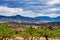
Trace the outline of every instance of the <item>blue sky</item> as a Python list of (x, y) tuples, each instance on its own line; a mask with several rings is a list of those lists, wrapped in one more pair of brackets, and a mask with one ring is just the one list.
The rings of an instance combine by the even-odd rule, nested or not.
[(55, 17), (60, 16), (60, 0), (0, 0), (0, 15), (10, 16), (17, 15), (27, 16), (30, 17), (43, 16)]

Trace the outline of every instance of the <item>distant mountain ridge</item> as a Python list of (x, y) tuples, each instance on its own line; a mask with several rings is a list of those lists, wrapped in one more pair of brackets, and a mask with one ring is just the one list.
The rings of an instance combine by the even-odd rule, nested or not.
[(40, 23), (53, 22), (60, 22), (60, 16), (59, 16), (55, 18), (51, 18), (46, 16), (41, 16), (43, 17), (40, 16), (32, 18), (30, 17), (25, 17), (20, 15), (10, 16), (4, 16), (0, 15), (0, 22), (13, 22), (26, 23)]
[(0, 22), (17, 22), (21, 23), (19, 22), (26, 23), (41, 23), (42, 21), (43, 20), (33, 18), (21, 16), (22, 15), (10, 16), (4, 16), (0, 15)]
[(60, 16), (53, 18), (51, 18), (47, 16), (39, 16), (34, 18), (39, 19), (51, 22), (60, 22)]

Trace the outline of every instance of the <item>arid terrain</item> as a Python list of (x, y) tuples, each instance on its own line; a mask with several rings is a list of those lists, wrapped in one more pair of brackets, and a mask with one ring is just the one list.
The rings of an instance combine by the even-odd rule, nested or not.
[[(0, 23), (0, 32), (1, 30), (0, 37), (1, 35), (0, 40), (60, 40), (60, 26), (58, 24), (54, 25), (54, 22), (52, 25), (51, 23), (46, 25), (47, 24), (39, 24), (41, 25), (37, 24), (29, 24), (25, 23), (27, 24), (23, 23)], [(43, 26), (42, 27), (42, 25), (43, 25)]]

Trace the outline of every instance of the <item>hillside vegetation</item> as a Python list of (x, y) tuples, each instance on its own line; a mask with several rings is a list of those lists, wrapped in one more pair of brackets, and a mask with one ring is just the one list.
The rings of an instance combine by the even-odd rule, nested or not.
[[(23, 39), (24, 40), (40, 40), (41, 37), (45, 37), (46, 40), (49, 40), (49, 38), (52, 38), (50, 39), (55, 38), (53, 39), (58, 38), (59, 40), (60, 36), (60, 26), (48, 26), (38, 27), (34, 27), (31, 25), (21, 25), (17, 27), (14, 26), (13, 28), (9, 23), (1, 23), (0, 26), (0, 39), (3, 40), (10, 40), (8, 39), (12, 40), (10, 39), (15, 40), (20, 40), (15, 38), (18, 37), (22, 37)], [(23, 26), (24, 26), (24, 27), (23, 28)], [(19, 29), (20, 29), (20, 30), (19, 31)]]

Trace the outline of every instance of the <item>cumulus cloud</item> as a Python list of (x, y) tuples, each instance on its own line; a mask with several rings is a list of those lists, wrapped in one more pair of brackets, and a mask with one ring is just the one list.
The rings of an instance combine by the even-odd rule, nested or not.
[(59, 11), (60, 9), (60, 8), (49, 8), (50, 11)]
[(54, 18), (60, 16), (60, 14), (53, 13), (51, 14), (47, 14), (39, 13), (38, 16), (48, 16), (52, 18)]
[(11, 8), (0, 6), (0, 15), (10, 16), (15, 15), (22, 12), (24, 10), (20, 8)]
[[(43, 16), (55, 17), (60, 16), (60, 3), (59, 5), (60, 1), (60, 0), (1, 0), (0, 3), (0, 15), (10, 16), (15, 15), (20, 15), (25, 16), (28, 17), (26, 16), (30, 17)], [(58, 4), (58, 5), (57, 6), (57, 4)], [(54, 5), (55, 5), (55, 6), (54, 7)]]
[[(41, 10), (41, 12), (47, 12), (51, 14), (52, 12), (55, 12), (55, 11), (60, 11), (60, 8), (47, 8), (47, 9)], [(51, 13), (50, 12), (51, 12)]]
[(52, 5), (60, 3), (60, 0), (51, 0), (47, 2), (47, 4)]
[(0, 6), (0, 15), (11, 16), (16, 15), (20, 15), (28, 17), (35, 17), (36, 13), (32, 12), (34, 11), (29, 11), (28, 9), (28, 11), (21, 8), (11, 8)]
[[(50, 14), (46, 13), (46, 14), (42, 12), (43, 13), (36, 13), (32, 11), (28, 10), (25, 10), (21, 8), (11, 8), (0, 6), (0, 15), (11, 16), (16, 15), (20, 15), (28, 17), (32, 17), (41, 16), (48, 16), (52, 18), (53, 17), (55, 17), (60, 16), (60, 14), (52, 13), (48, 13)], [(56, 9), (48, 9), (51, 10), (58, 10)]]

